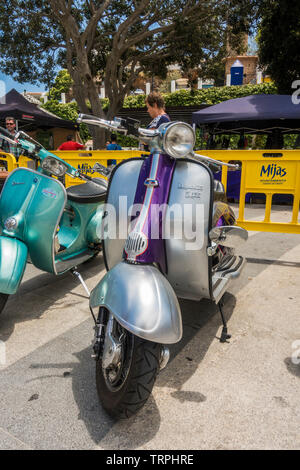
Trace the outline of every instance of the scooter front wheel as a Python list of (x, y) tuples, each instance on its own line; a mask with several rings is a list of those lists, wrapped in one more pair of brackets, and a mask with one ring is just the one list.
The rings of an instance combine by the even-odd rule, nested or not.
[[(152, 391), (160, 366), (161, 348), (160, 344), (147, 341), (137, 337), (130, 333), (111, 317), (107, 325), (107, 330), (105, 335), (104, 350), (96, 364), (96, 382), (98, 395), (104, 409), (111, 415), (120, 418), (128, 418), (141, 409), (148, 399)], [(109, 329), (109, 324), (111, 320), (113, 323), (113, 327)]]
[(6, 294), (0, 293), (0, 315), (4, 309), (5, 306), (9, 296), (9, 294)]

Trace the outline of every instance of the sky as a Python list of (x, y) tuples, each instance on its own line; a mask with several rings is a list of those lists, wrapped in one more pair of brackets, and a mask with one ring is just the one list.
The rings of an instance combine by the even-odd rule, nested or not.
[[(15, 81), (11, 78), (0, 72), (0, 81), (2, 82), (0, 87), (1, 91), (0, 95), (2, 95), (8, 92), (13, 88), (15, 88), (18, 92), (22, 93), (25, 89), (27, 92), (44, 91), (45, 91), (45, 85), (37, 86), (38, 85), (33, 85), (29, 83), (23, 83), (21, 84)], [(5, 93), (2, 93), (4, 89), (5, 86)]]

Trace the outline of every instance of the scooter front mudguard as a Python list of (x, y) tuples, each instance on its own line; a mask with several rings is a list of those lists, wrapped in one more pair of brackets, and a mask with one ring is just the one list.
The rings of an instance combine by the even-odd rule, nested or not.
[(135, 265), (122, 262), (114, 266), (104, 277), (91, 293), (90, 304), (92, 308), (102, 306), (106, 307), (123, 327), (135, 335), (149, 341), (165, 344), (177, 343), (182, 338), (182, 323), (180, 306), (174, 291), (166, 278), (154, 266), (146, 265)]
[(27, 246), (19, 240), (12, 238), (0, 236), (0, 293), (9, 294), (15, 294), (23, 277), (23, 275), (25, 270), (28, 252)]

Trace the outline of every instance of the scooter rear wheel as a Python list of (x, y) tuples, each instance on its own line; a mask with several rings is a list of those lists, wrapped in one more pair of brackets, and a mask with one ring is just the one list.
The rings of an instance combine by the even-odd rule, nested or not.
[(103, 407), (110, 415), (120, 418), (128, 418), (141, 409), (148, 399), (151, 393), (160, 367), (161, 345), (157, 343), (149, 342), (135, 336), (124, 329), (115, 321), (118, 332), (122, 338), (120, 360), (116, 368), (110, 367), (104, 369), (102, 357), (100, 357), (96, 364), (96, 382), (99, 399)]
[(9, 294), (6, 294), (0, 293), (0, 315), (4, 309), (5, 306), (9, 296)]

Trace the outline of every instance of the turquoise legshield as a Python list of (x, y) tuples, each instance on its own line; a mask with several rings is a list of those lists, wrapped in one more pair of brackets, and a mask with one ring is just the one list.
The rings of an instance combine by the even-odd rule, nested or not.
[(8, 294), (12, 294), (16, 293), (23, 276), (26, 264), (28, 251), (26, 245), (17, 239), (0, 236), (0, 293)]

